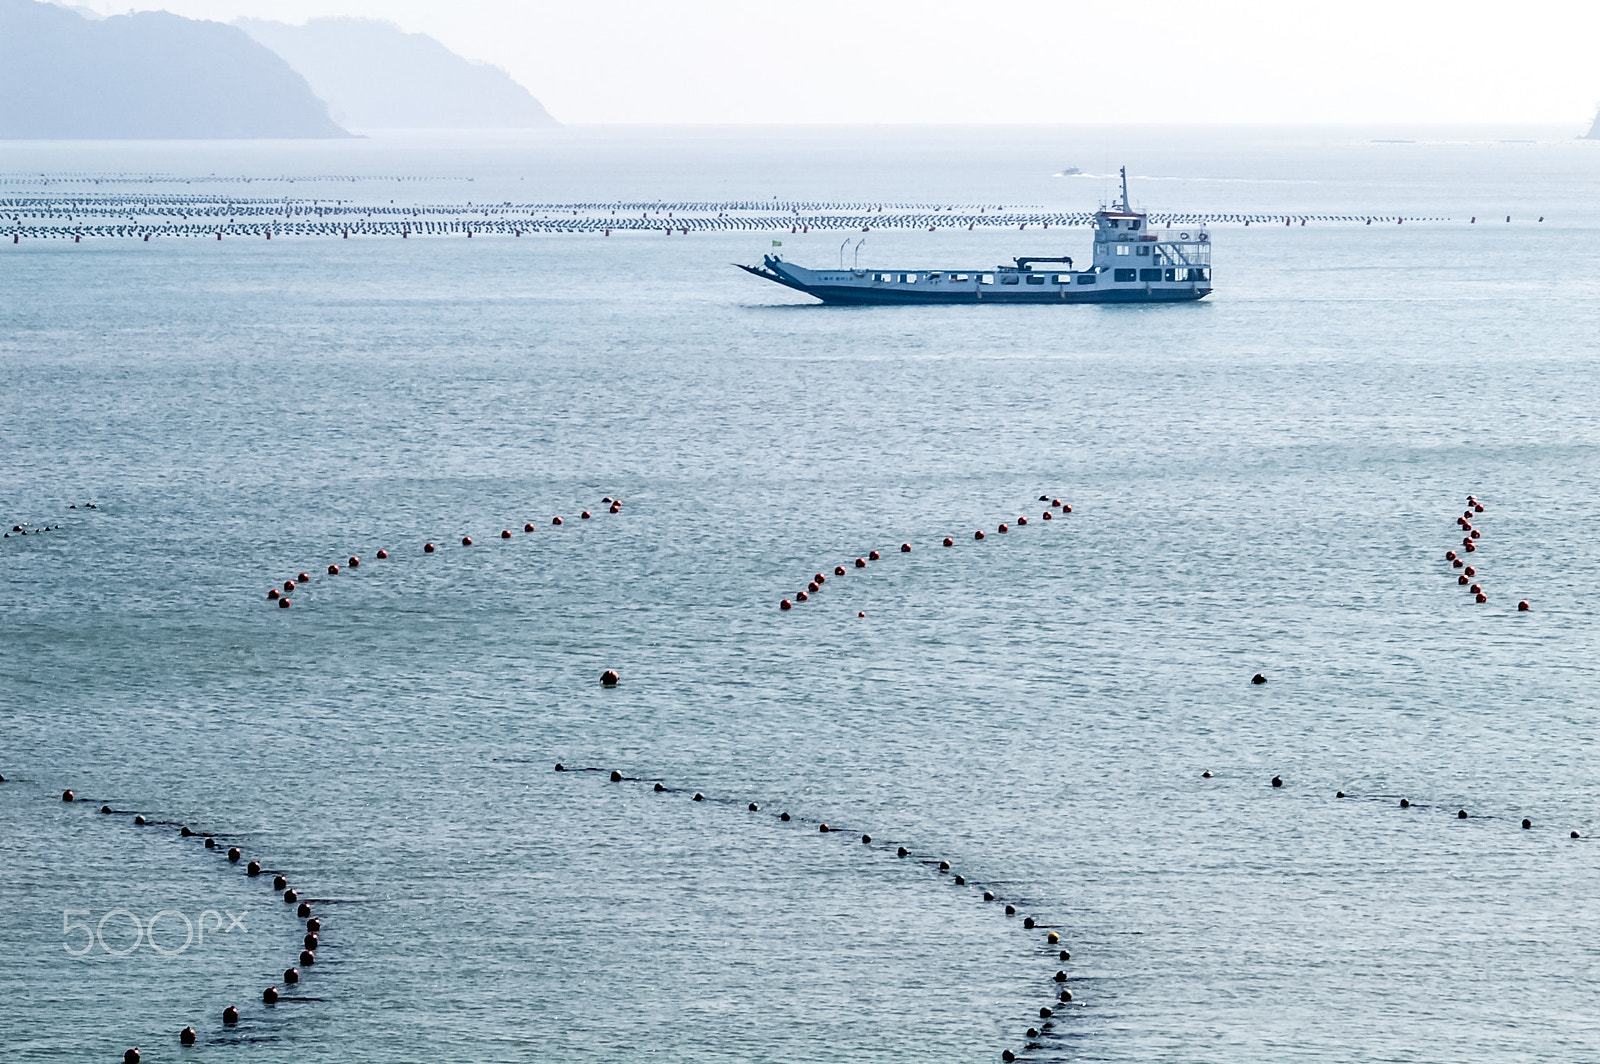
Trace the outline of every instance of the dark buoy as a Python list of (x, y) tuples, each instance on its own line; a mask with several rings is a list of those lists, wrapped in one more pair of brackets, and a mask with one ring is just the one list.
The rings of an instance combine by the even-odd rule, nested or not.
[(512, 533), (508, 530), (502, 530), (500, 536), (503, 540), (512, 538)]
[(298, 582), (302, 584), (308, 582), (310, 578), (308, 574), (304, 572), (300, 572), (296, 578)]
[(588, 510), (581, 511), (580, 518), (586, 520), (591, 519), (591, 514)]
[(665, 791), (664, 786), (658, 782), (654, 784), (653, 790), (657, 793), (661, 793)]
[(792, 609), (792, 602), (786, 598), (780, 601), (780, 610), (787, 611)]
[(1030, 917), (1024, 919), (1024, 925), (1025, 929), (1033, 929), (1035, 925), (1034, 918)]
[(563, 525), (563, 519), (559, 516), (555, 516), (552, 520), (551, 524), (556, 526)]
[(1202, 778), (1209, 779), (1213, 777), (1213, 774), (1208, 770), (1202, 771)]
[(987, 902), (992, 902), (996, 896), (990, 891), (983, 891), (983, 900)]
[(267, 1004), (274, 1004), (278, 1001), (279, 995), (277, 988), (274, 986), (269, 986), (263, 991), (262, 996), (263, 1001)]
[(268, 600), (276, 600), (280, 597), (280, 593), (277, 588), (270, 588), (267, 594)]
[(297, 585), (294, 580), (290, 579), (285, 581), (282, 586), (282, 590), (286, 593), (294, 591)]
[(388, 552), (383, 549), (377, 550), (376, 556), (378, 559), (383, 560), (388, 558)]
[(223, 1010), (222, 1017), (223, 1023), (229, 1025), (237, 1024), (239, 1021), (239, 1013), (237, 1008), (233, 1006), (228, 1006)]
[(336, 564), (330, 564), (327, 568), (328, 575), (337, 575), (340, 571), (340, 567)]
[(1526, 818), (1522, 820), (1521, 825), (1524, 830), (1531, 829), (1531, 820)]
[(562, 772), (566, 771), (564, 765), (560, 763), (557, 763), (554, 768), (554, 771), (558, 772)]
[(1578, 839), (1580, 836), (1577, 831), (1571, 831), (1569, 837), (1572, 839)]
[(319, 918), (312, 918), (307, 921), (306, 927), (308, 931), (312, 932), (319, 933), (322, 928), (322, 924)]
[(286, 877), (280, 875), (276, 875), (273, 881), (273, 889), (278, 890), (282, 890), (286, 889), (288, 885)]
[(292, 967), (285, 970), (283, 974), (283, 982), (289, 985), (293, 985), (298, 983), (300, 979), (300, 974), (298, 969)]
[(981, 540), (985, 539), (985, 533), (981, 530), (977, 530), (974, 534), (974, 540)]
[(315, 951), (320, 944), (319, 935), (315, 932), (308, 931), (304, 937), (303, 942), (305, 950)]
[(1058, 983), (1065, 983), (1067, 976), (1064, 970), (1058, 970), (1054, 977), (1054, 981)]
[(1251, 678), (1251, 683), (1256, 685), (1265, 684), (1267, 681), (1263, 674), (1257, 673)]
[(293, 904), (297, 902), (299, 898), (298, 892), (292, 888), (285, 891), (283, 895), (283, 899), (286, 904)]
[(872, 841), (870, 834), (864, 834), (860, 837), (863, 844), (870, 844)]
[[(215, 848), (215, 842), (213, 838), (207, 837), (205, 840), (205, 848), (211, 849)], [(104, 812), (109, 812), (109, 809), (105, 809)]]
[(530, 522), (526, 522), (522, 530), (526, 533), (530, 533), (534, 531), (535, 526)]
[(299, 957), (301, 966), (311, 966), (315, 964), (316, 960), (314, 953), (309, 950), (302, 950)]
[(280, 609), (286, 609), (291, 607), (291, 599), (284, 597), (279, 599), (278, 605)]
[(191, 829), (186, 826), (183, 826), (180, 831), (180, 837), (191, 837), (195, 834)]
[(1005, 914), (1009, 916), (1015, 915), (1016, 910), (1013, 905), (1007, 904), (1005, 907)]
[(603, 687), (613, 687), (617, 686), (620, 678), (618, 673), (614, 670), (608, 669), (601, 674), (601, 682)]
[(1527, 612), (1531, 611), (1531, 604), (1526, 600), (1522, 600), (1518, 602), (1517, 607), (1518, 612)]
[(1061, 950), (1059, 954), (1059, 959), (1062, 961), (1066, 961), (1070, 960), (1070, 952), (1066, 950)]
[(356, 556), (351, 556), (348, 560), (348, 564), (350, 568), (358, 568), (360, 564), (360, 559)]
[(188, 1046), (194, 1045), (196, 1040), (197, 1034), (193, 1027), (189, 1026), (181, 1030), (179, 1036), (181, 1045)]
[(1464, 809), (1459, 810), (1457, 815), (1458, 819), (1467, 819), (1468, 815)]
[(959, 875), (955, 875), (954, 881), (956, 885), (965, 885), (966, 882), (963, 876)]
[(866, 559), (857, 557), (854, 564), (856, 568), (866, 568)]
[(1280, 788), (1284, 785), (1280, 776), (1274, 776), (1271, 781), (1271, 785), (1275, 788)]
[(879, 552), (875, 550), (869, 552), (868, 559), (872, 561), (880, 560), (881, 556)]
[(309, 917), (311, 910), (308, 902), (301, 902), (298, 906), (296, 911), (296, 915), (301, 918)]
[(613, 770), (610, 774), (610, 778), (611, 782), (621, 782), (623, 778), (619, 770)]
[(1047, 1007), (1040, 1007), (1039, 1014), (1040, 1018), (1044, 1018), (1047, 1019), (1053, 1016), (1053, 1011)]
[(831, 829), (828, 824), (824, 822), (819, 825), (819, 833), (829, 833)]
[(1070, 1003), (1073, 999), (1071, 991), (1067, 989), (1061, 989), (1059, 996), (1059, 1000), (1064, 1003)]
[(136, 1047), (125, 1050), (124, 1057), (125, 1064), (140, 1064), (141, 1058), (140, 1050)]
[(700, 802), (704, 801), (704, 796), (700, 792), (696, 792), (693, 797), (693, 801)]
[(897, 848), (897, 857), (904, 858), (909, 855), (909, 851), (904, 847), (902, 846)]
[(791, 817), (787, 812), (780, 813), (780, 821), (785, 822), (790, 821)]
[(758, 811), (758, 806), (754, 803), (749, 803), (747, 809), (752, 812)]
[(432, 542), (427, 542), (423, 548), (425, 553), (434, 553), (436, 548)]
[(1401, 808), (1409, 808), (1410, 804), (1408, 799), (1402, 798), (1399, 803)]
[(1001, 1059), (1008, 1064), (1015, 1061), (1016, 1057), (1012, 1050), (1007, 1049), (1002, 1052)]
[(463, 536), (460, 544), (465, 547), (469, 547), (473, 545), (473, 542), (470, 536)]
[(112, 812), (111, 808), (107, 805), (103, 805), (100, 811), (103, 814), (109, 814)]
[(945, 537), (942, 542), (944, 547), (953, 547), (954, 542), (952, 537)]
[(63, 792), (61, 801), (69, 803), (75, 801), (75, 793), (69, 789)]
[(230, 863), (237, 863), (241, 856), (241, 850), (237, 847), (233, 847), (229, 849), (227, 856)]
[(900, 550), (901, 553), (907, 553), (911, 552), (911, 545), (908, 543), (902, 543)]
[(1341, 790), (1336, 792), (1336, 798), (1343, 798), (1347, 795)]
[(247, 876), (254, 877), (261, 875), (261, 866), (259, 861), (253, 860), (247, 864)]

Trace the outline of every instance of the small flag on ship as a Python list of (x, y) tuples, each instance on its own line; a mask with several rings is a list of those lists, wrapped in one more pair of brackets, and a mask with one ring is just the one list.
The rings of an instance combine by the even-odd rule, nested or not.
[(779, 247), (783, 246), (781, 241), (775, 239), (771, 241), (773, 247)]

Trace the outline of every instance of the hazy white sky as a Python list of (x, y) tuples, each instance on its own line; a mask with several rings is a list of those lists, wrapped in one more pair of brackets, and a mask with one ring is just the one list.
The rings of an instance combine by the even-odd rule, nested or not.
[[(782, 3), (753, 0), (562, 0), (141, 0), (134, 6), (226, 21), (241, 15), (297, 22), (324, 14), (382, 18), (434, 36), (467, 57), (500, 65), (531, 90), (559, 120), (569, 123), (1382, 122), (1557, 122), (1585, 126), (1600, 98), (1600, 0), (1098, 0), (810, 0)], [(76, 0), (106, 13), (127, 11), (129, 0)]]

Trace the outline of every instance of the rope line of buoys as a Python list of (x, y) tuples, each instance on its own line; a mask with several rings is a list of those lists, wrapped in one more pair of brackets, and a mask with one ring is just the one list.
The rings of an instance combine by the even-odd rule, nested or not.
[[(829, 577), (820, 569), (808, 579), (804, 589), (789, 597), (780, 598), (779, 611), (792, 611), (797, 604), (808, 602), (821, 591)], [(864, 557), (857, 557), (848, 565), (840, 563), (833, 566), (833, 575), (838, 578), (844, 576), (852, 569), (860, 570), (868, 568), (868, 562), (881, 560), (880, 551), (873, 549)], [(1041, 518), (1045, 521), (1054, 520), (1056, 510), (1065, 515), (1073, 512), (1070, 504), (1065, 503), (1058, 497), (1053, 499), (1048, 495), (1039, 495), (1038, 502), (1049, 502), (1049, 507), (1043, 511)], [(914, 549), (910, 541), (900, 543), (899, 553), (912, 553)], [(943, 548), (953, 547), (955, 542), (951, 536), (944, 536), (941, 541)], [(1029, 519), (1024, 515), (1015, 519), (1017, 527), (1029, 526)], [(998, 533), (1009, 534), (1010, 528), (1006, 522), (1000, 522), (997, 527)], [(976, 542), (987, 538), (984, 529), (978, 529), (973, 537)], [(864, 612), (858, 612), (858, 617), (865, 617)]]
[[(290, 592), (302, 594), (308, 591), (311, 578), (307, 572), (301, 571), (296, 577), (284, 580), (281, 586), (269, 587), (265, 597), (269, 603), (275, 603), (278, 609), (287, 609), (291, 607)], [(327, 564), (326, 575), (332, 577), (352, 573), (361, 568), (360, 556), (352, 554), (347, 557), (342, 567), (338, 562)], [(614, 515), (622, 513), (622, 500), (608, 497), (604, 501), (607, 505), (607, 513)], [(434, 541), (426, 541), (420, 549), (422, 554), (434, 554), (438, 552)], [(376, 559), (386, 561), (392, 559), (392, 554), (386, 547), (375, 552)], [(523, 533), (535, 533), (536, 526), (532, 520), (521, 523)], [(460, 538), (461, 547), (472, 548), (475, 542), (469, 534)], [(513, 532), (508, 528), (501, 531), (497, 538), (502, 541), (513, 539)], [(549, 524), (554, 527), (563, 527), (563, 518), (556, 515)], [(592, 516), (589, 511), (583, 511), (583, 516), (586, 520)]]
[[(1445, 558), (1453, 570), (1458, 570), (1457, 585), (1466, 587), (1476, 603), (1483, 604), (1489, 601), (1487, 589), (1480, 571), (1481, 559), (1466, 557), (1477, 553), (1482, 542), (1482, 531), (1476, 523), (1480, 515), (1485, 514), (1485, 507), (1473, 495), (1469, 494), (1462, 514), (1454, 519), (1454, 523), (1464, 533), (1459, 551), (1453, 548), (1446, 551)], [(1531, 612), (1531, 604), (1525, 599), (1519, 601), (1516, 606), (1517, 612)]]
[[(244, 848), (239, 845), (229, 845), (225, 851), (219, 841), (230, 842), (235, 837), (224, 833), (200, 831), (175, 821), (154, 818), (131, 810), (114, 809), (109, 803), (102, 803), (98, 812), (103, 815), (120, 815), (130, 817), (134, 827), (179, 828), (179, 838), (202, 840), (203, 849), (224, 853), (227, 865), (234, 866), (244, 863), (244, 874), (249, 880), (271, 876), (272, 890), (281, 893), (284, 904), (296, 906), (295, 917), (304, 921), (304, 934), (297, 944), (300, 967), (305, 968), (314, 964), (324, 928), (321, 918), (313, 914), (310, 899), (302, 900), (298, 891), (291, 886), (285, 872), (266, 869), (257, 858), (244, 862)], [(231, 1027), (241, 1023), (242, 1015), (237, 1006), (229, 1005), (222, 1012), (222, 1026)], [(286, 998), (275, 985), (269, 985), (261, 993), (263, 1004), (269, 1007)], [(194, 1046), (199, 1033), (195, 1026), (187, 1025), (178, 1032), (180, 1046)], [(283, 983), (297, 986), (305, 977), (299, 969), (292, 965), (284, 970)], [(77, 795), (69, 788), (60, 795), (63, 802), (93, 805), (95, 800)], [(137, 1047), (125, 1051), (124, 1060), (139, 1061), (140, 1053)]]
[[(689, 794), (692, 802), (712, 804), (753, 814), (763, 814), (782, 824), (794, 824), (804, 828), (815, 827), (814, 835), (854, 836), (860, 839), (855, 848), (889, 854), (912, 865), (931, 870), (938, 876), (948, 876), (955, 887), (966, 887), (970, 883), (965, 875), (955, 873), (950, 860), (914, 850), (903, 844), (888, 841), (872, 832), (840, 826), (840, 822), (811, 818), (781, 810), (774, 815), (771, 804), (745, 799), (710, 799), (701, 791), (667, 785), (658, 779), (624, 774), (613, 768), (606, 776), (614, 784), (630, 783), (651, 784), (651, 793), (663, 795)], [(1053, 971), (1040, 980), (1051, 1002), (1037, 1010), (1040, 1020), (1050, 1021), (1057, 1010), (1076, 1001), (1074, 993), (1061, 984), (1083, 981), (1081, 977), (1069, 976), (1064, 968), (1055, 967), (1070, 960), (1072, 954), (1063, 944), (1061, 926), (1042, 923), (1038, 917), (1027, 916), (1022, 919), (1022, 931), (1043, 933), (1043, 941), (1034, 943), (1031, 951), (1046, 959)], [(971, 883), (984, 905), (1003, 900), (993, 887), (983, 888), (982, 883)], [(1052, 1021), (1027, 1029), (1027, 1038), (1033, 1039), (1048, 1035), (1055, 1029)], [(1003, 905), (1004, 917), (1011, 918), (1018, 914), (1017, 905), (1025, 903), (1027, 899), (1013, 899)], [(575, 771), (558, 762), (553, 770), (561, 773)], [(1002, 1059), (1015, 1060), (1014, 1052), (1009, 1049), (1002, 1051)], [(592, 766), (576, 771), (606, 773), (604, 769)], [(1038, 1043), (1024, 1045), (1024, 1051), (1042, 1048)]]

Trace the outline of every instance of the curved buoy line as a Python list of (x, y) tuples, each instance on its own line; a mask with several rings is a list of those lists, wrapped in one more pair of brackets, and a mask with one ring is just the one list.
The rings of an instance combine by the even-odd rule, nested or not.
[[(688, 794), (692, 802), (716, 805), (731, 810), (742, 809), (747, 814), (763, 814), (780, 824), (795, 824), (803, 828), (814, 828), (815, 836), (838, 835), (859, 837), (859, 842), (853, 849), (894, 855), (896, 860), (906, 859), (907, 866), (930, 869), (937, 875), (950, 877), (953, 867), (949, 860), (914, 851), (905, 845), (887, 841), (857, 827), (845, 828), (840, 823), (794, 814), (784, 809), (775, 814), (763, 803), (742, 798), (709, 798), (701, 791), (667, 785), (658, 779), (626, 775), (617, 769), (610, 769), (606, 777), (612, 784), (649, 783), (653, 794), (670, 795)], [(1032, 948), (1046, 958), (1049, 967), (1069, 961), (1072, 953), (1062, 945), (1061, 925), (1045, 924), (1030, 915), (1021, 921), (1022, 930), (1044, 932), (1041, 942)], [(1055, 1010), (1075, 1001), (1073, 993), (1061, 985), (1069, 981), (1083, 981), (1058, 968), (1040, 980), (1052, 999), (1052, 1005), (1039, 1008), (1040, 1019), (1050, 1019)], [(981, 904), (990, 904), (1002, 897), (992, 888), (981, 890)], [(557, 772), (577, 771), (607, 773), (606, 769), (590, 766), (576, 771), (558, 762), (553, 769)], [(1016, 917), (1022, 898), (1005, 904), (1003, 910), (1005, 918)], [(1030, 1031), (1029, 1038), (1053, 1031), (1053, 1023), (1044, 1023), (1039, 1030)], [(968, 886), (968, 878), (959, 874), (952, 877), (956, 887)]]

